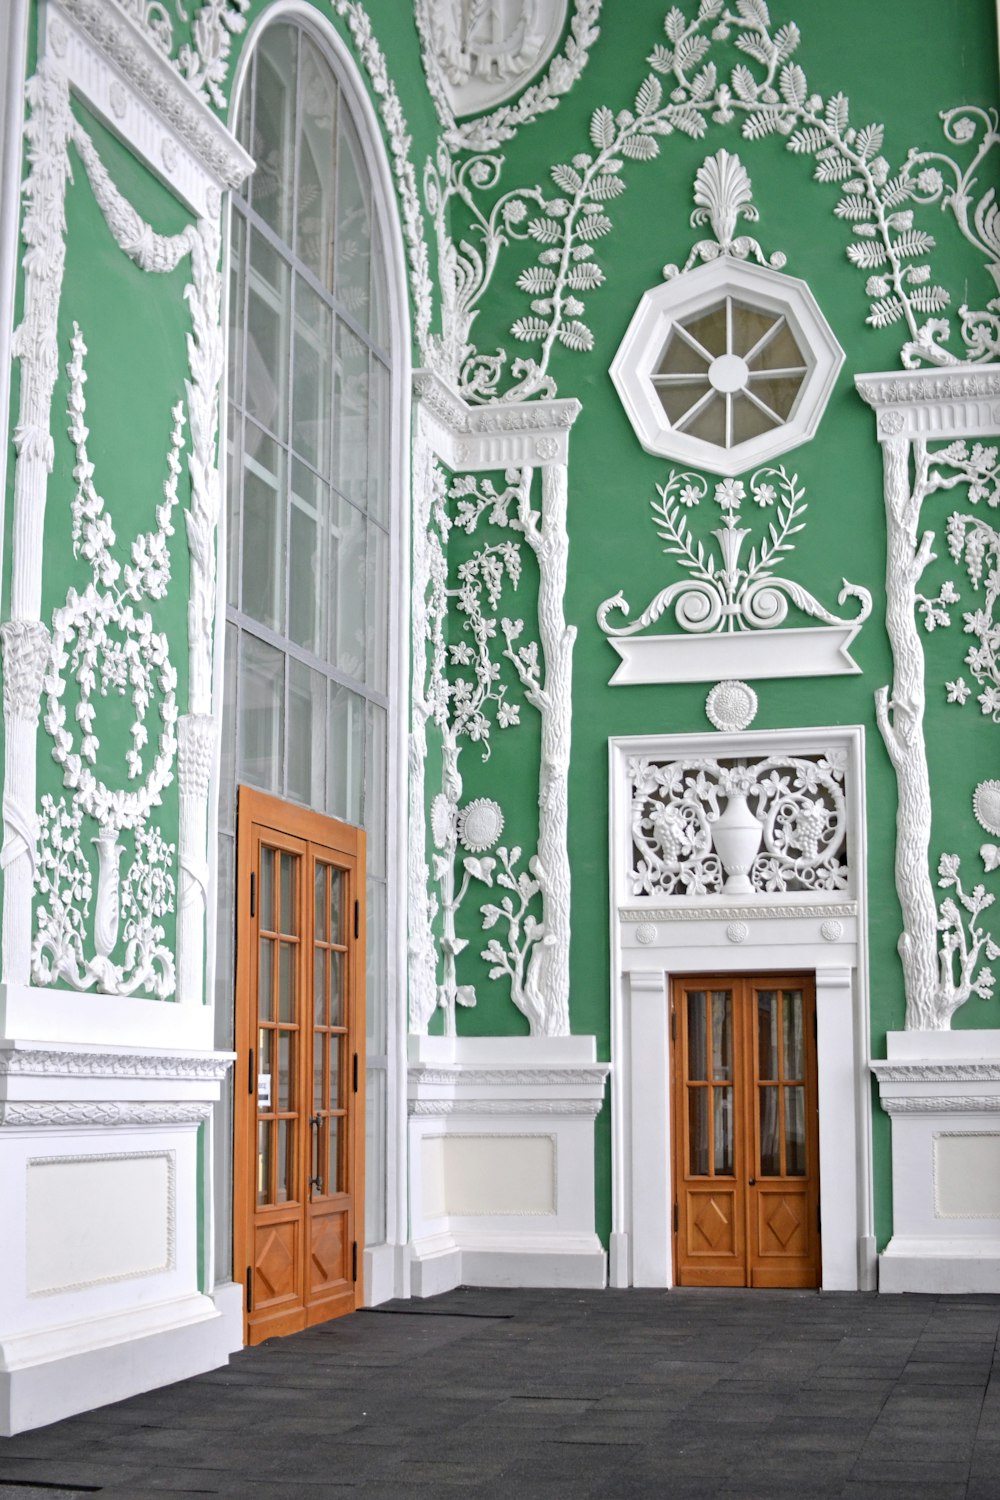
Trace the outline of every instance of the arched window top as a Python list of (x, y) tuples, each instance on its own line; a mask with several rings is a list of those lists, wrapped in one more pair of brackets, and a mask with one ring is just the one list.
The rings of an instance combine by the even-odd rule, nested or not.
[(282, 20), (268, 26), (259, 38), (240, 102), (236, 128), (239, 139), (256, 161), (256, 171), (245, 181), (241, 194), (249, 209), (300, 262), (357, 326), (383, 349), (388, 345), (387, 298), (380, 230), (372, 201), (372, 184), (353, 122), (335, 73), (322, 48), (302, 24)]

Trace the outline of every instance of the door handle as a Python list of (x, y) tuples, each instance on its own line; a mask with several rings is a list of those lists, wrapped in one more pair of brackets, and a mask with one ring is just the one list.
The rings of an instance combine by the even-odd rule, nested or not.
[(756, 1185), (756, 1181), (755, 1177), (751, 1177), (748, 1181), (748, 1186), (752, 1186)]
[[(310, 1176), (308, 1184), (310, 1190), (316, 1189), (319, 1193), (323, 1193), (323, 1179), (319, 1176)], [(318, 1132), (322, 1122), (318, 1116), (311, 1116), (310, 1121), (310, 1127), (313, 1132)], [(313, 1139), (314, 1160), (318, 1160), (318, 1134), (313, 1134)]]

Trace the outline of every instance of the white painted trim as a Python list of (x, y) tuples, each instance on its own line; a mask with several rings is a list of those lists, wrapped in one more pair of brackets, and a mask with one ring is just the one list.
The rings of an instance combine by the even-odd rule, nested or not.
[[(619, 737), (610, 739), (612, 1143), (612, 1285), (672, 1286), (669, 1024), (669, 981), (674, 975), (704, 971), (735, 973), (765, 970), (812, 971), (816, 976), (820, 1133), (820, 1197), (823, 1228), (821, 1285), (828, 1290), (852, 1290), (871, 1286), (872, 1234), (867, 947), (864, 732), (859, 726), (717, 734)], [(733, 914), (716, 902), (677, 901), (662, 932), (654, 925), (664, 912), (663, 901), (649, 900), (648, 926), (620, 920), (623, 910), (633, 919), (648, 904), (628, 892), (622, 851), (631, 846), (627, 759), (653, 755), (675, 759), (697, 753), (758, 759), (770, 753), (800, 753), (835, 746), (848, 751), (849, 842), (853, 890), (834, 942), (823, 933), (824, 904), (778, 893), (741, 905), (740, 932), (732, 932)]]
[[(20, 243), (22, 165), (28, 30), (31, 0), (9, 0), (0, 9), (0, 53), (4, 61), (0, 74), (0, 453), (6, 455), (8, 451), (13, 322)], [(3, 555), (6, 533), (7, 465), (5, 461), (0, 468), (0, 556)], [(0, 579), (0, 607), (3, 602), (2, 583)]]
[(744, 681), (858, 674), (861, 670), (849, 652), (864, 619), (841, 625), (707, 634), (676, 634), (623, 636), (607, 635), (608, 641), (622, 659), (608, 684), (713, 682), (735, 676)]
[(854, 381), (858, 393), (878, 414), (878, 439), (897, 437), (915, 438), (995, 437), (1000, 420), (1000, 365), (957, 365), (948, 370), (928, 369), (859, 374)]

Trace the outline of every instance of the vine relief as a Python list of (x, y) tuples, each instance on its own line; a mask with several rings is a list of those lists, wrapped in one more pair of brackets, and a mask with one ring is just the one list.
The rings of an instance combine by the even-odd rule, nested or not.
[(850, 886), (847, 836), (846, 751), (831, 750), (825, 754), (768, 757), (755, 762), (697, 757), (665, 762), (637, 758), (628, 762), (632, 842), (629, 877), (633, 896), (703, 897), (720, 895), (843, 891)]
[[(165, 597), (170, 583), (169, 549), (184, 440), (184, 410), (180, 402), (173, 410), (163, 500), (156, 510), (156, 528), (134, 539), (127, 564), (119, 561), (113, 521), (94, 483), (95, 469), (87, 450), (85, 342), (75, 323), (69, 374), (69, 433), (75, 449), (77, 489), (71, 504), (73, 556), (88, 564), (93, 578), (82, 594), (72, 587), (53, 618), (51, 648), (44, 682), (45, 722), (70, 800), (43, 795), (36, 881), (37, 929), (32, 951), (32, 977), (40, 985), (64, 979), (77, 988), (129, 994), (141, 989), (165, 999), (174, 992), (174, 961), (162, 922), (174, 903), (174, 849), (149, 820), (173, 774), (177, 743), (177, 678), (166, 633), (155, 630), (148, 605)], [(125, 787), (111, 788), (97, 773), (99, 700), (129, 698), (134, 713), (124, 765)], [(84, 849), (84, 820), (97, 827), (91, 840), (97, 859), (96, 898), (90, 861)], [(124, 832), (132, 833), (133, 857), (123, 877)], [(78, 701), (71, 717), (65, 699), (71, 681)], [(93, 954), (86, 951), (93, 897)], [(120, 940), (125, 951), (120, 963), (113, 958)], [(155, 712), (161, 727), (151, 732), (150, 719)]]
[[(140, 25), (199, 97), (221, 110), (227, 107), (227, 85), (232, 38), (245, 29), (250, 0), (204, 0), (192, 13), (187, 10), (182, 0), (174, 0), (173, 7), (165, 0), (112, 0), (116, 5)], [(191, 23), (191, 40), (176, 47), (174, 22)]]

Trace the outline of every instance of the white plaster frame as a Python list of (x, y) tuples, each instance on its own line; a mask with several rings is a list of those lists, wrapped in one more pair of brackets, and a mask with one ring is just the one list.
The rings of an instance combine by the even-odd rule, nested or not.
[[(868, 1290), (875, 1286), (875, 1248), (870, 1170), (871, 1106), (867, 1083), (869, 1055), (864, 750), (862, 726), (724, 733), (610, 738), (612, 1186), (611, 1286), (673, 1286), (672, 1163), (670, 1139), (669, 988), (673, 975), (696, 972), (813, 971), (816, 978), (823, 1289)], [(851, 888), (835, 897), (772, 893), (760, 898), (637, 898), (630, 894), (626, 878), (631, 858), (630, 791), (626, 768), (630, 756), (758, 758), (777, 753), (801, 754), (834, 747), (846, 750)]]

